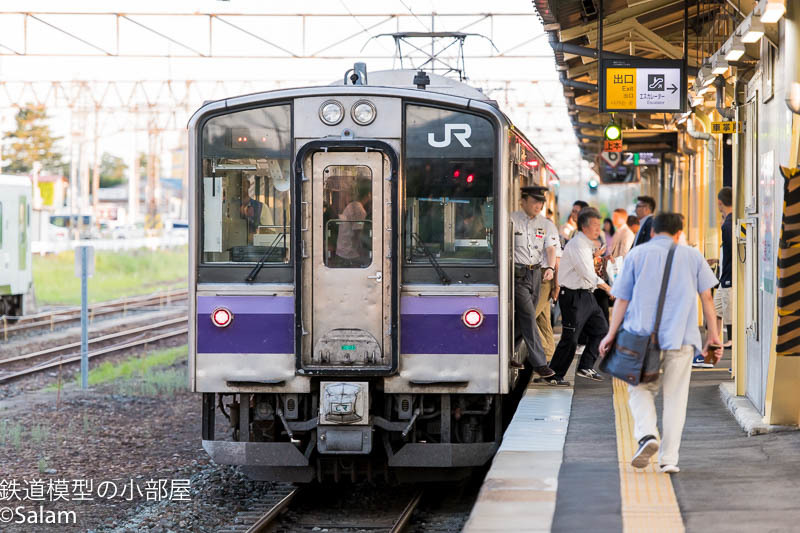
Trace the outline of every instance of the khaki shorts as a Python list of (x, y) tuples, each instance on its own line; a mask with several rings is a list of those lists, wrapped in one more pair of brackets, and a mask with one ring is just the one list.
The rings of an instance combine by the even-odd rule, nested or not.
[(731, 288), (719, 288), (715, 290), (714, 303), (717, 317), (722, 319), (723, 325), (732, 325), (731, 317), (730, 296)]

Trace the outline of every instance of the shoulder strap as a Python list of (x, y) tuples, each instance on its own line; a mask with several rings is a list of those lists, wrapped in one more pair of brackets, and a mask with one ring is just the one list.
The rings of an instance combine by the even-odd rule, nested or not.
[(657, 340), (665, 299), (667, 289), (674, 255), (677, 245), (673, 242), (671, 245), (666, 262), (658, 301), (656, 319), (653, 334)]

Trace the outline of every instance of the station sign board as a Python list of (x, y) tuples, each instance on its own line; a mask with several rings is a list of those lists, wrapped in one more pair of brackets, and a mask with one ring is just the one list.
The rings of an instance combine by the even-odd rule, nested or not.
[(622, 158), (622, 152), (607, 152), (605, 151), (600, 153), (600, 157), (601, 157), (603, 161), (611, 167), (616, 167), (621, 162)]
[(737, 133), (741, 130), (740, 123), (735, 121), (722, 121), (718, 122), (714, 121), (715, 122), (711, 122), (711, 133), (716, 134), (724, 134)]
[(655, 113), (666, 112), (675, 113), (684, 111), (686, 103), (686, 75), (683, 60), (621, 59), (612, 59), (602, 58), (599, 63), (599, 112), (642, 112)]

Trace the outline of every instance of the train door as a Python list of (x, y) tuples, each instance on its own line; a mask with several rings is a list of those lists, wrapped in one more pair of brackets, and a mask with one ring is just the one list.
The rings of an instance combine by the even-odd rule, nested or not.
[(19, 197), (19, 205), (18, 209), (19, 213), (19, 224), (18, 228), (19, 234), (18, 266), (19, 270), (24, 272), (27, 268), (28, 231), (28, 205), (26, 196), (23, 195)]
[(745, 174), (744, 207), (747, 218), (746, 235), (745, 284), (746, 372), (746, 395), (757, 409), (763, 411), (762, 370), (760, 329), (762, 306), (762, 293), (759, 289), (760, 272), (759, 239), (760, 230), (758, 217), (759, 195), (758, 121), (758, 90), (753, 90), (746, 103), (744, 124), (745, 134)]
[(317, 152), (312, 157), (312, 200), (307, 204), (311, 210), (312, 251), (310, 272), (306, 271), (311, 283), (305, 285), (310, 301), (304, 298), (306, 309), (310, 308), (310, 329), (304, 337), (309, 338), (303, 348), (304, 366), (314, 368), (365, 369), (384, 369), (391, 366), (391, 243), (389, 182), (390, 168), (383, 155), (377, 152)]

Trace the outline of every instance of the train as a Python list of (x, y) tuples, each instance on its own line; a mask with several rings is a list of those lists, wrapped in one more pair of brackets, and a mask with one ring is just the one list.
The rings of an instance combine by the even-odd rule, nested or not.
[(33, 282), (31, 248), (31, 214), (32, 182), (28, 176), (0, 175), (0, 316), (12, 321), (25, 313), (26, 295), (31, 291)]
[(202, 447), (217, 464), (239, 465), (251, 479), (302, 482), (381, 476), (401, 481), (452, 479), (489, 462), (499, 446), (520, 380), (524, 349), (514, 346), (512, 233), (509, 214), (519, 208), (519, 187), (531, 184), (551, 187), (548, 209), (555, 212), (559, 176), (535, 146), (485, 94), (461, 81), (412, 69), (367, 73), (365, 64), (357, 63), (341, 81), (328, 86), (276, 90), (207, 102), (193, 114), (188, 125), (190, 188), (190, 293), (189, 376), (191, 390), (202, 395)]

